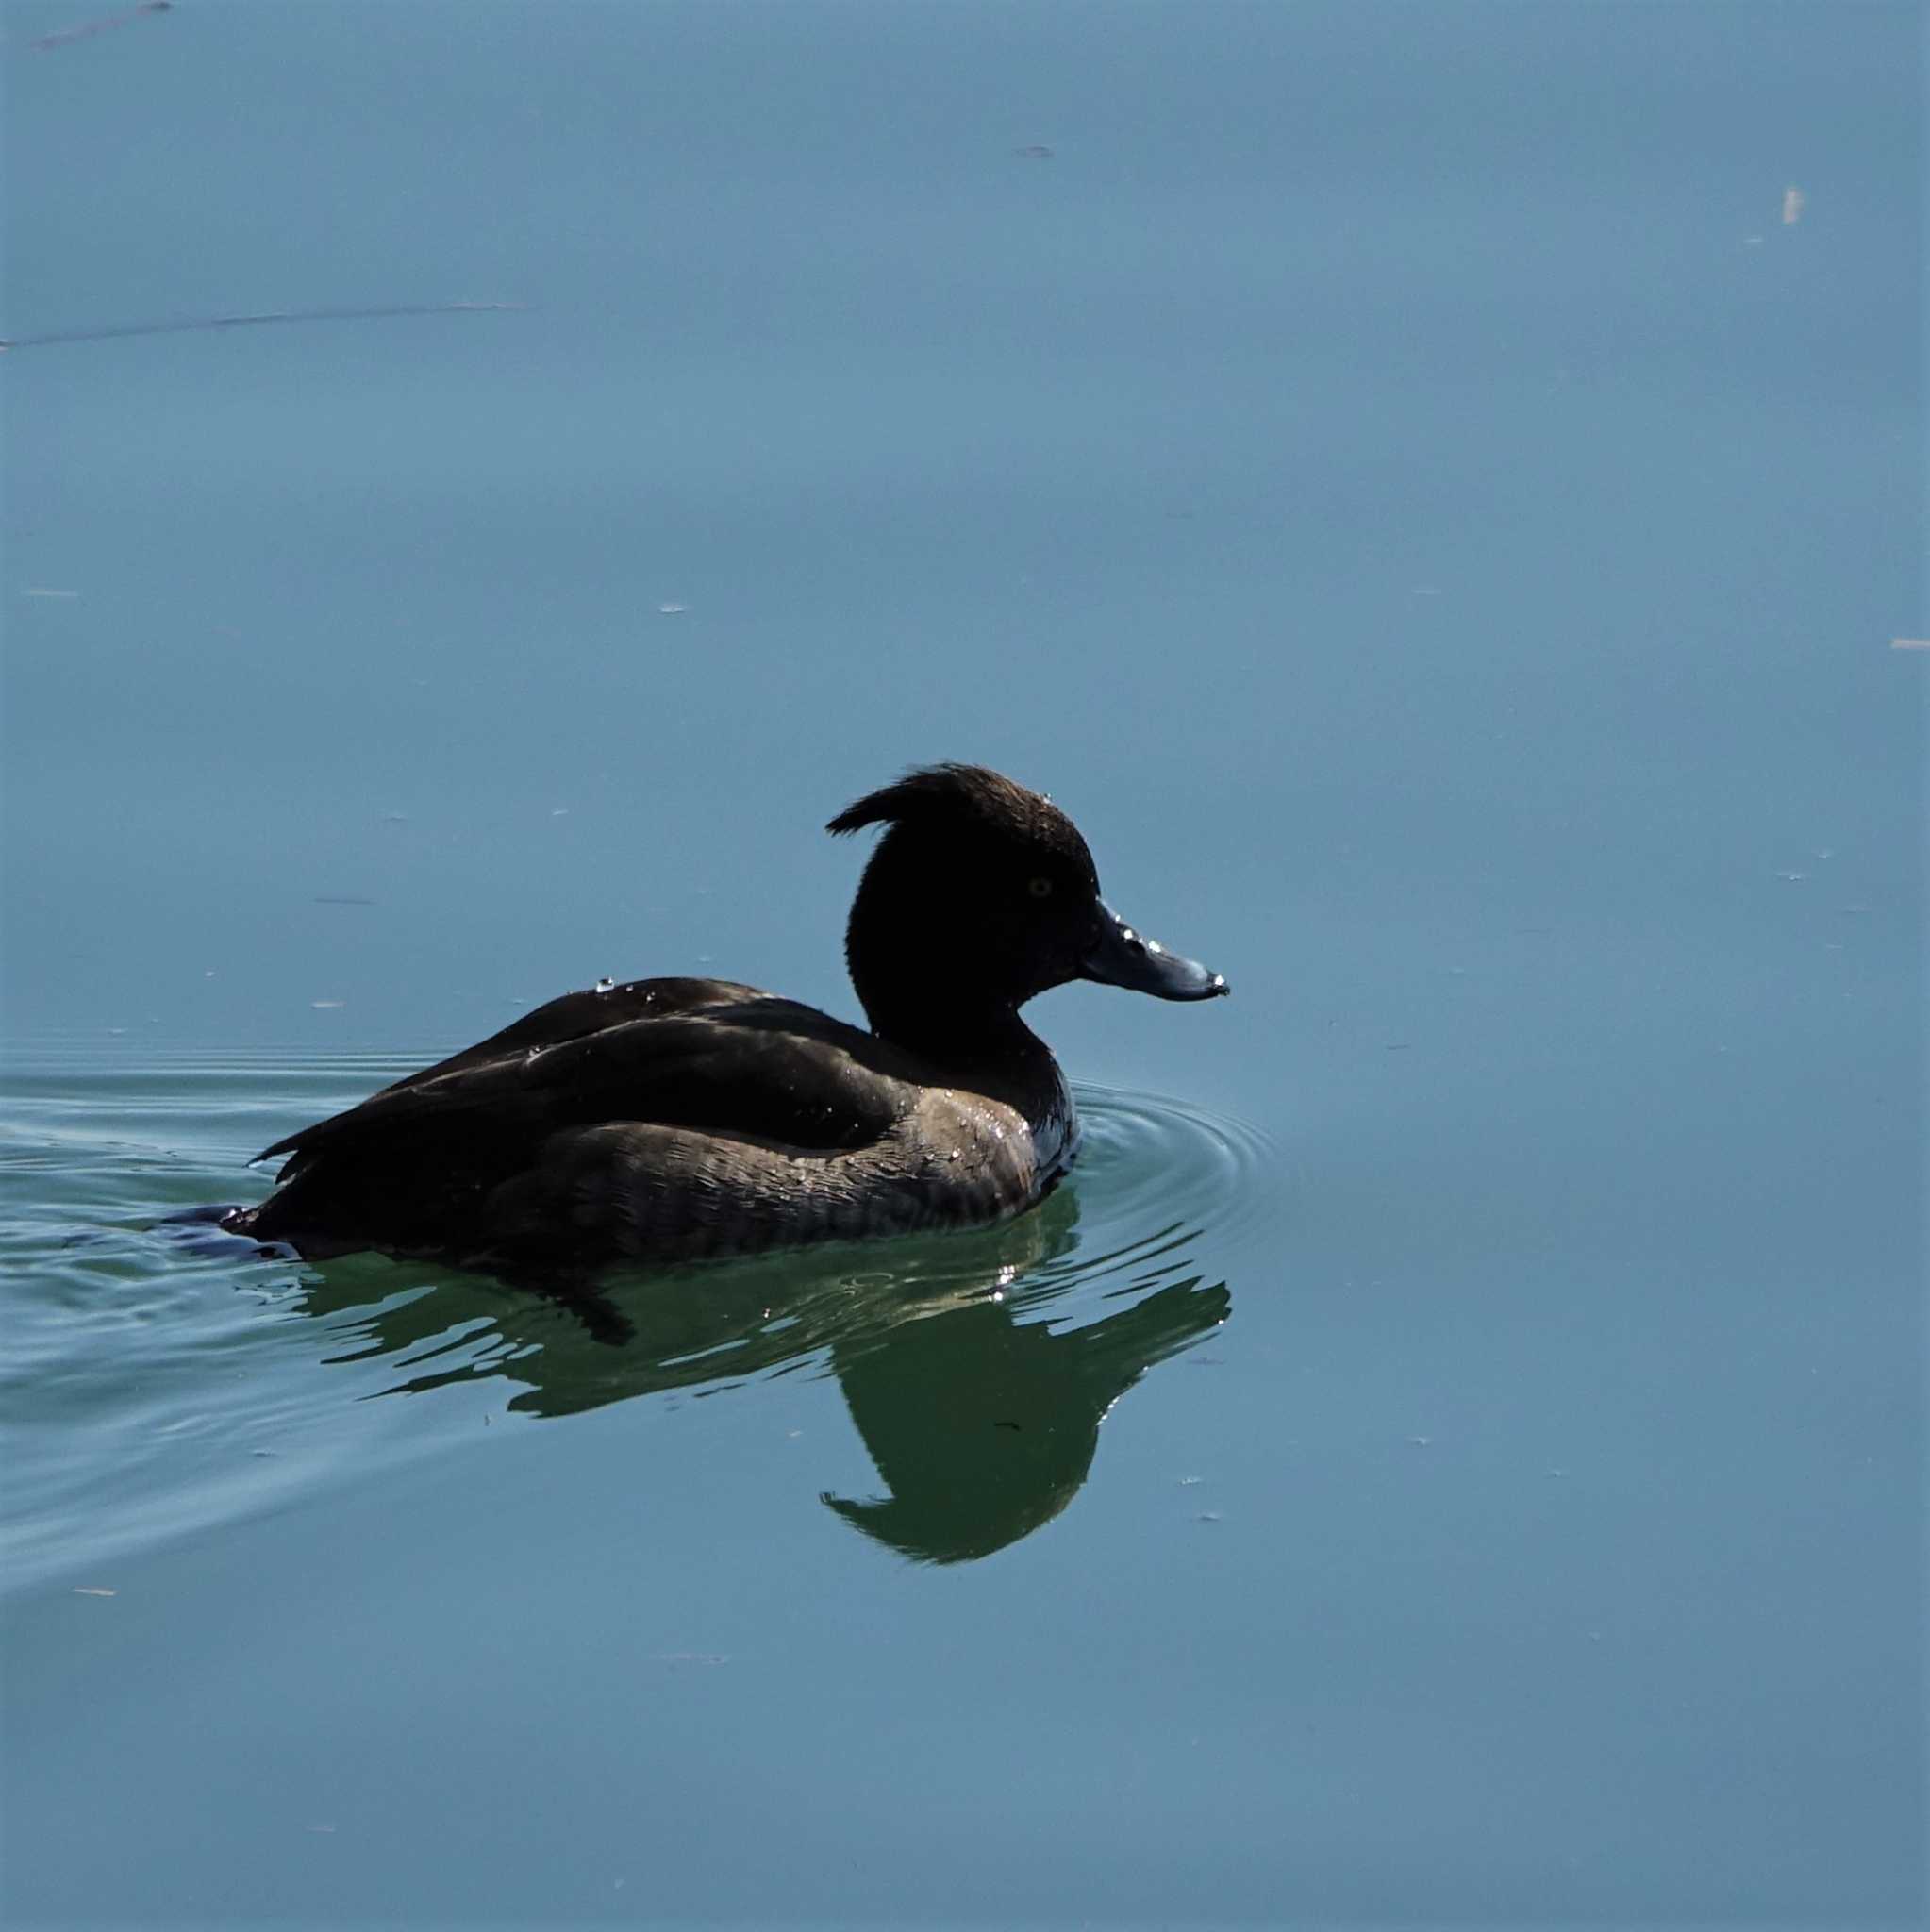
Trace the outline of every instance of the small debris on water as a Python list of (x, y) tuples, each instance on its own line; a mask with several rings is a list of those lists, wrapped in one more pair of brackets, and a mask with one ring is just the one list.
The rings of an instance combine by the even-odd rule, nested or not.
[(1041, 143), (1031, 143), (1015, 148), (1013, 152), (1017, 158), (1038, 160), (1047, 159), (1055, 158), (1055, 150), (1049, 146)]
[(674, 601), (668, 601), (657, 604), (657, 608), (658, 614), (668, 616), (686, 614), (690, 608), (687, 603)]
[(1782, 204), (1781, 219), (1784, 225), (1795, 225), (1800, 220), (1806, 205), (1805, 196), (1800, 189), (1792, 185), (1786, 188)]
[[(457, 302), (433, 304), (391, 305), (374, 308), (324, 308), (254, 312), (116, 325), (93, 329), (60, 331), (0, 340), (0, 352), (189, 331), (219, 330), (275, 324), (305, 324), (524, 310), (525, 305), (507, 302)], [(413, 679), (417, 687), (427, 687), (427, 678)]]
[(78, 599), (80, 593), (77, 590), (37, 587), (26, 587), (24, 592), (25, 596), (31, 599), (66, 601)]
[(111, 1598), (117, 1595), (117, 1591), (111, 1588), (100, 1587), (75, 1587), (72, 1593), (84, 1596), (99, 1598)]
[(141, 0), (139, 4), (121, 11), (46, 34), (29, 43), (34, 51), (48, 51), (87, 39), (148, 15), (162, 13), (172, 9), (173, 0)]
[(340, 1009), (345, 1007), (345, 1002), (340, 998), (310, 1001), (311, 1009), (320, 1010), (327, 1010)]

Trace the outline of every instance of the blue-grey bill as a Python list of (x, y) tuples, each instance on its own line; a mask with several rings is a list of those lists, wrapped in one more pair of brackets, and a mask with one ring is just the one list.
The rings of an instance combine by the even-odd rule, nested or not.
[(1228, 994), (1226, 978), (1196, 961), (1172, 952), (1130, 927), (1102, 902), (1100, 930), (1081, 963), (1081, 977), (1176, 1001), (1201, 1000)]

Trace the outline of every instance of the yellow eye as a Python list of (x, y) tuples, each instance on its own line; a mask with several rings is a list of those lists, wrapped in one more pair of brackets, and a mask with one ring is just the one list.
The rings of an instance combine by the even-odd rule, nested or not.
[(1033, 898), (1041, 899), (1050, 896), (1054, 889), (1052, 879), (1042, 876), (1035, 876), (1028, 881), (1028, 891)]

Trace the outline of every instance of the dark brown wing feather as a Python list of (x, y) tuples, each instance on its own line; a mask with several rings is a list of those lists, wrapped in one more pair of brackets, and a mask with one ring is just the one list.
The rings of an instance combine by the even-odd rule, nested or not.
[(355, 1108), (291, 1134), (257, 1158), (294, 1155), (298, 1162), (347, 1141), (452, 1130), (511, 1138), (538, 1137), (559, 1126), (628, 1120), (743, 1135), (824, 1152), (868, 1144), (890, 1126), (902, 1109), (874, 1039), (813, 1008), (724, 982), (672, 980), (561, 996), (477, 1045), (381, 1090)]
[(259, 1158), (290, 1156), (275, 1193), (249, 1218), (252, 1232), (321, 1245), (445, 1246), (462, 1239), (459, 1224), (491, 1190), (538, 1166), (549, 1138), (564, 1129), (639, 1122), (826, 1154), (871, 1145), (899, 1119), (909, 1099), (891, 1048), (816, 1009), (730, 983), (671, 978), (561, 996), (469, 1049), (386, 1088), (353, 1108), (286, 1136)]
[[(418, 1087), (444, 1074), (537, 1047), (547, 1047), (603, 1032), (630, 1020), (674, 1017), (769, 998), (757, 988), (707, 978), (657, 977), (567, 993), (552, 999), (485, 1040), (379, 1091), (384, 1093)], [(282, 1150), (269, 1149), (263, 1158)]]

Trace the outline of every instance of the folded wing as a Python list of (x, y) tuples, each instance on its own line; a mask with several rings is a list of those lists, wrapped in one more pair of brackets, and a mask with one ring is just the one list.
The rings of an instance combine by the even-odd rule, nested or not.
[(289, 1157), (276, 1191), (252, 1217), (252, 1233), (299, 1241), (308, 1253), (326, 1246), (440, 1244), (430, 1231), (541, 1163), (546, 1144), (562, 1131), (625, 1122), (685, 1129), (806, 1154), (865, 1148), (886, 1134), (903, 1113), (904, 1091), (889, 1071), (889, 1053), (873, 1037), (807, 1007), (724, 981), (652, 980), (556, 999), (474, 1046), (383, 1090), (351, 1109), (296, 1131), (258, 1158)]

